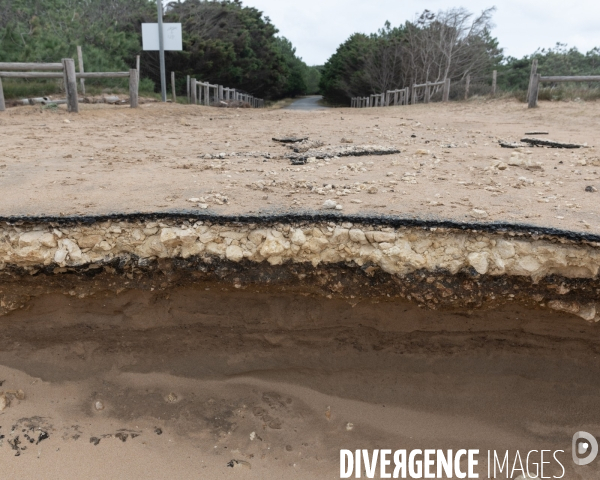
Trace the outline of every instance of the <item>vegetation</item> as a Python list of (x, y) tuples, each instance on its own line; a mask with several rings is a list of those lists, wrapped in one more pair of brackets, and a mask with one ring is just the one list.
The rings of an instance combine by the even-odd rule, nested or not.
[[(287, 39), (277, 36), (278, 31), (268, 18), (255, 8), (245, 7), (240, 0), (185, 0), (167, 5), (164, 22), (182, 22), (184, 51), (166, 53), (167, 70), (176, 72), (179, 93), (185, 92), (185, 75), (193, 75), (200, 80), (205, 80), (241, 90), (266, 99), (306, 94), (318, 84), (319, 72), (306, 64), (296, 56), (295, 49)], [(3, 0), (0, 4), (0, 61), (56, 62), (65, 57), (75, 57), (77, 44), (83, 46), (85, 68), (89, 71), (104, 71), (125, 70), (134, 66), (136, 55), (142, 54), (141, 77), (148, 79), (140, 86), (153, 89), (159, 84), (158, 52), (141, 52), (141, 22), (156, 22), (156, 3), (152, 0), (17, 0)], [(60, 82), (8, 82), (7, 95), (52, 93)], [(127, 88), (122, 80), (87, 81), (85, 85), (113, 88)]]
[(490, 34), (493, 8), (485, 10), (476, 16), (464, 9), (459, 8), (435, 13), (425, 10), (416, 20), (394, 28), (388, 21), (377, 33), (371, 35), (353, 34), (325, 64), (321, 82), (321, 90), (330, 102), (347, 102), (352, 96), (364, 96), (427, 81), (435, 82), (450, 78), (455, 81), (464, 79), (467, 75), (476, 76), (486, 75), (499, 65), (502, 58), (498, 43)]
[(573, 76), (582, 75), (600, 75), (600, 48), (597, 47), (584, 54), (580, 52), (575, 48), (568, 48), (566, 44), (557, 43), (554, 48), (544, 49), (539, 49), (531, 55), (519, 59), (512, 57), (507, 57), (499, 68), (498, 85), (506, 90), (527, 90), (532, 60), (537, 58), (538, 64), (537, 72), (544, 76), (555, 75)]
[[(368, 95), (427, 82), (435, 82), (450, 78), (454, 86), (450, 95), (459, 96), (456, 86), (464, 82), (467, 75), (471, 77), (471, 93), (476, 94), (490, 91), (492, 70), (498, 71), (497, 88), (511, 93), (524, 100), (528, 85), (532, 59), (538, 59), (538, 73), (545, 75), (600, 75), (600, 49), (596, 48), (584, 54), (563, 44), (558, 44), (552, 49), (542, 49), (522, 58), (504, 57), (497, 40), (491, 36), (493, 8), (475, 15), (464, 9), (452, 9), (435, 13), (426, 10), (413, 21), (394, 28), (388, 21), (377, 33), (368, 35), (357, 33), (348, 38), (329, 59), (323, 68), (320, 87), (327, 101), (334, 104), (348, 104), (351, 97)], [(597, 83), (588, 85), (546, 85), (540, 92), (540, 99), (586, 98), (600, 98), (600, 87)]]
[[(451, 9), (436, 13), (426, 10), (414, 20), (395, 27), (388, 22), (378, 32), (368, 35), (357, 32), (340, 45), (324, 66), (309, 67), (296, 53), (296, 49), (258, 9), (242, 5), (241, 0), (183, 0), (167, 4), (164, 21), (183, 23), (183, 52), (166, 52), (167, 72), (175, 71), (180, 96), (186, 92), (185, 77), (190, 74), (200, 80), (232, 87), (269, 100), (274, 100), (308, 94), (323, 93), (329, 103), (347, 103), (351, 97), (368, 95), (427, 81), (434, 82), (450, 77), (457, 93), (467, 74), (471, 76), (471, 92), (478, 94), (489, 90), (492, 69), (498, 70), (498, 88), (523, 98), (528, 85), (531, 61), (538, 59), (538, 72), (544, 75), (600, 75), (600, 48), (584, 53), (560, 43), (549, 49), (541, 49), (522, 58), (504, 57), (496, 39), (491, 34), (494, 9), (487, 9), (476, 15), (462, 8)], [(56, 62), (65, 57), (76, 57), (76, 45), (82, 45), (86, 71), (126, 70), (134, 66), (136, 55), (142, 55), (141, 92), (154, 92), (159, 84), (158, 52), (141, 52), (141, 24), (156, 20), (155, 0), (2, 0), (0, 4), (0, 61)], [(5, 79), (4, 84), (6, 98), (37, 96), (54, 93), (62, 87), (60, 81)], [(560, 85), (545, 85), (539, 98), (600, 98), (600, 85)], [(85, 85), (89, 92), (96, 93), (106, 90), (127, 92), (127, 81), (122, 79), (88, 80)]]

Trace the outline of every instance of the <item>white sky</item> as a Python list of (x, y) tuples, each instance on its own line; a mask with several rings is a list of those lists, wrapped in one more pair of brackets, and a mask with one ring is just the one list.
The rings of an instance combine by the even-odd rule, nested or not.
[(464, 7), (473, 12), (478, 12), (485, 7), (496, 6), (497, 10), (494, 16), (495, 29), (491, 33), (497, 38), (506, 55), (519, 57), (532, 53), (539, 47), (550, 48), (557, 42), (566, 43), (585, 52), (600, 44), (600, 0), (427, 0), (254, 0), (243, 0), (244, 5), (255, 7), (269, 16), (282, 35), (290, 39), (297, 49), (297, 53), (309, 65), (323, 64), (348, 37), (354, 32), (373, 33), (388, 20), (395, 26), (412, 19), (426, 8), (434, 11), (455, 7)]

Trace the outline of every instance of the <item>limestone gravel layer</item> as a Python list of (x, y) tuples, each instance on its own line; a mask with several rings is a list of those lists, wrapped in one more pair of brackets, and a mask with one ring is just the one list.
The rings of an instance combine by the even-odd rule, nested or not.
[[(600, 268), (600, 243), (579, 241), (550, 236), (538, 236), (512, 232), (498, 233), (435, 227), (397, 227), (346, 222), (321, 222), (257, 223), (206, 221), (166, 218), (157, 220), (109, 220), (92, 223), (6, 222), (0, 227), (0, 270), (9, 267), (27, 268), (55, 266), (58, 272), (63, 268), (106, 264), (121, 256), (134, 256), (140, 266), (159, 259), (186, 259), (197, 257), (208, 262), (215, 259), (236, 263), (246, 261), (273, 266), (291, 263), (307, 264), (315, 268), (321, 265), (351, 264), (360, 267), (371, 265), (393, 276), (402, 277), (418, 271), (441, 272), (452, 275), (468, 271), (475, 275), (527, 277), (533, 284), (548, 276), (572, 279), (598, 279)], [(556, 302), (550, 307), (578, 314), (588, 320), (597, 319), (595, 305), (578, 308), (567, 307)]]

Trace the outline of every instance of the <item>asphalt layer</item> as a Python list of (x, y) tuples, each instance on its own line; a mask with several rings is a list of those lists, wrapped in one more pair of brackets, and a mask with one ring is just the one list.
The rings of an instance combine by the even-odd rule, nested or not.
[(318, 103), (322, 98), (322, 96), (308, 96), (297, 100), (288, 106), (283, 109), (292, 110), (311, 111), (320, 110), (328, 110), (329, 108), (322, 105)]
[(237, 222), (241, 224), (259, 223), (258, 224), (289, 222), (346, 222), (394, 227), (408, 227), (429, 229), (434, 228), (446, 228), (495, 233), (501, 233), (510, 232), (536, 236), (545, 235), (575, 241), (600, 242), (600, 235), (590, 233), (518, 223), (504, 222), (462, 222), (440, 219), (410, 218), (392, 215), (355, 215), (325, 214), (316, 212), (260, 214), (238, 215), (225, 215), (208, 213), (200, 214), (194, 211), (179, 211), (175, 212), (137, 213), (80, 216), (76, 215), (70, 216), (0, 216), (0, 222), (5, 222), (10, 224), (27, 222), (36, 223), (53, 223), (65, 225), (78, 223), (89, 224), (106, 221), (154, 221), (161, 218), (220, 223)]

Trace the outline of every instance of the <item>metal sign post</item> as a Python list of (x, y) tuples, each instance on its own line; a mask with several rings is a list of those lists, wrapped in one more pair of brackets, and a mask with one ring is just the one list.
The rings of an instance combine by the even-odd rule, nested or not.
[(166, 102), (166, 74), (165, 61), (164, 46), (163, 23), (162, 13), (163, 14), (162, 0), (157, 0), (158, 27), (159, 49), (160, 72), (161, 82), (161, 90), (162, 102)]
[(142, 23), (142, 42), (144, 51), (159, 51), (162, 102), (166, 102), (166, 79), (165, 56), (165, 51), (182, 51), (182, 29), (180, 23), (162, 23), (162, 9), (161, 0), (157, 0), (158, 16), (158, 23)]

